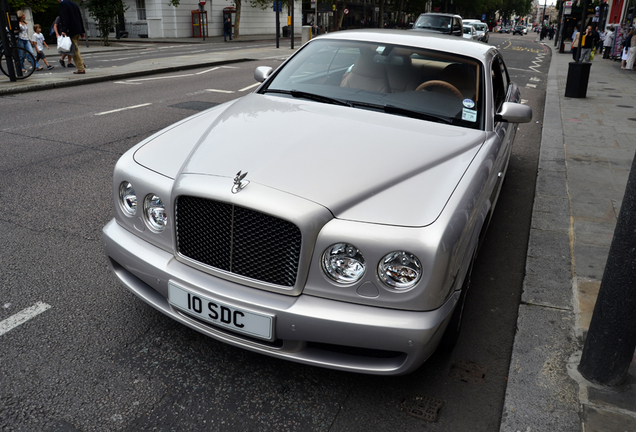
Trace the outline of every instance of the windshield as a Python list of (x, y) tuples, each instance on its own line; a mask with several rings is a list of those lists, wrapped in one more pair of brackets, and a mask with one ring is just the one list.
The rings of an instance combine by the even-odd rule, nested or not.
[(483, 98), (481, 94), (481, 64), (472, 59), (446, 53), (414, 47), (354, 41), (322, 40), (317, 39), (304, 47), (284, 65), (260, 92), (283, 97), (310, 99), (317, 102), (341, 105), (354, 109), (364, 109), (478, 129), (483, 127)]
[(486, 30), (486, 24), (473, 24), (473, 26), (476, 30), (481, 32)]
[(472, 28), (468, 26), (464, 26), (463, 29), (464, 34), (470, 34), (472, 33), (471, 29)]
[(447, 31), (451, 28), (451, 17), (432, 15), (421, 15), (417, 20), (415, 24), (414, 28)]

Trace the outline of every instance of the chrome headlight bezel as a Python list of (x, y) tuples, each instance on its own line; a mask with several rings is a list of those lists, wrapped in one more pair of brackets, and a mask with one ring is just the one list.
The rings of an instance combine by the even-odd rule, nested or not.
[(366, 272), (366, 263), (364, 257), (358, 248), (348, 243), (341, 242), (331, 245), (322, 253), (321, 261), (323, 273), (332, 281), (340, 285), (351, 285), (360, 281)]
[(137, 214), (138, 204), (138, 199), (133, 186), (129, 181), (124, 181), (120, 183), (118, 194), (119, 200), (119, 205), (122, 212), (125, 216), (129, 217), (133, 217)]
[(414, 255), (406, 251), (394, 251), (385, 255), (379, 263), (377, 269), (378, 277), (384, 285), (394, 291), (404, 292), (409, 290), (416, 286), (422, 277), (422, 265), (419, 259)]
[(144, 199), (143, 206), (143, 217), (146, 224), (151, 231), (159, 233), (164, 231), (168, 222), (168, 218), (165, 206), (160, 197), (150, 192)]

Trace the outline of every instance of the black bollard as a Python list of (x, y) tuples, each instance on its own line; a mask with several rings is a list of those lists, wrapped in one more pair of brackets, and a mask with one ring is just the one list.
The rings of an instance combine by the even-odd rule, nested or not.
[(622, 384), (628, 376), (628, 370), (636, 348), (636, 156), (633, 161), (620, 211), (609, 252), (607, 262), (578, 370), (590, 382), (613, 386)]

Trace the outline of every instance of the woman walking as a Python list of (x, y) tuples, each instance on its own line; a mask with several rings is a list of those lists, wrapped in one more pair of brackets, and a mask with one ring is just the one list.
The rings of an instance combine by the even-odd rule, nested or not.
[[(17, 41), (17, 46), (23, 48), (33, 55), (34, 59), (36, 57), (34, 53), (32, 43), (29, 37), (28, 32), (28, 26), (26, 22), (26, 17), (22, 11), (18, 11), (17, 13), (19, 21), (19, 33)], [(20, 55), (20, 62), (22, 68), (23, 68), (22, 72), (27, 72), (24, 68), (24, 55)], [(35, 63), (36, 70), (42, 70), (42, 66), (41, 68), (36, 58), (36, 64)]]

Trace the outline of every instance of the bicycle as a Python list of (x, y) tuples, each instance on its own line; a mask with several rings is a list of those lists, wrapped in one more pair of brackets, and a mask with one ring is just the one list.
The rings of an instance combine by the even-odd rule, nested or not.
[(9, 78), (9, 73), (8, 62), (12, 60), (14, 67), (15, 75), (17, 79), (22, 79), (30, 77), (36, 69), (36, 59), (31, 53), (22, 47), (12, 46), (12, 55), (6, 55), (4, 48), (0, 43), (0, 70)]

